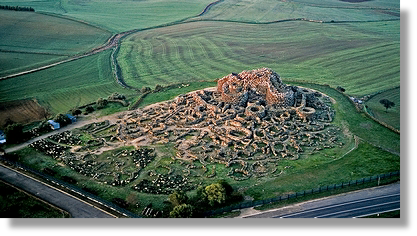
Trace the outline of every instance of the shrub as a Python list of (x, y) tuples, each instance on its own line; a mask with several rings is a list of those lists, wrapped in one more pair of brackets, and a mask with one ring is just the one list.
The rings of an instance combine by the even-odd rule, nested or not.
[(175, 192), (170, 195), (169, 196), (169, 200), (173, 206), (176, 206), (187, 203), (188, 199), (188, 196), (184, 193), (186, 192), (180, 191), (173, 191)]
[(114, 204), (118, 205), (123, 208), (127, 208), (128, 207), (128, 203), (124, 200), (120, 198), (113, 198), (112, 201)]
[(151, 89), (152, 88), (143, 86), (141, 90), (141, 93), (146, 93), (151, 91)]
[(73, 178), (68, 176), (62, 176), (62, 180), (70, 184), (76, 184), (77, 182), (78, 181)]
[(161, 85), (157, 84), (155, 88), (155, 92), (158, 92), (162, 90), (163, 88)]
[(125, 95), (117, 93), (114, 93), (108, 97), (108, 99), (113, 100), (124, 100), (126, 99)]
[(96, 103), (97, 105), (97, 109), (101, 109), (105, 107), (108, 103), (109, 102), (105, 99), (101, 98), (99, 98)]
[(72, 114), (73, 116), (77, 116), (83, 113), (82, 112), (80, 109), (74, 109), (73, 111), (72, 109)]
[(173, 218), (189, 218), (193, 217), (194, 213), (194, 209), (193, 206), (186, 204), (182, 204), (177, 206), (170, 212), (170, 217)]
[(86, 112), (89, 113), (93, 112), (96, 110), (91, 106), (87, 106), (85, 109)]
[(205, 187), (205, 193), (207, 197), (207, 199), (210, 205), (213, 206), (219, 204), (219, 205), (225, 203), (226, 199), (226, 189), (219, 183), (215, 183)]
[(38, 131), (41, 133), (46, 133), (52, 131), (52, 129), (50, 123), (47, 121), (43, 121), (39, 124), (38, 129)]
[(345, 92), (346, 91), (343, 87), (339, 86), (337, 86), (337, 90), (342, 91), (340, 92)]
[(47, 167), (43, 169), (43, 171), (45, 174), (53, 176), (57, 174), (58, 173), (54, 170)]
[(71, 120), (65, 115), (61, 114), (59, 114), (55, 117), (54, 121), (60, 124), (61, 127), (65, 126), (69, 124), (71, 124)]

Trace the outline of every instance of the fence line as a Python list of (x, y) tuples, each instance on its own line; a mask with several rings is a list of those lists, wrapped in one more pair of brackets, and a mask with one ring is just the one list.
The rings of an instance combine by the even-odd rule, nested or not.
[(24, 165), (19, 163), (0, 156), (0, 160), (2, 160), (15, 166), (33, 174), (40, 176), (50, 182), (56, 185), (58, 185), (67, 189), (68, 190), (84, 197), (101, 205), (111, 209), (127, 217), (135, 218), (139, 218), (141, 217), (129, 211), (118, 206), (111, 202), (109, 202), (97, 196), (83, 190), (75, 186), (69, 184), (65, 182), (36, 170)]
[(260, 206), (266, 204), (278, 202), (314, 194), (333, 190), (351, 186), (355, 186), (371, 182), (379, 181), (383, 179), (388, 178), (395, 176), (400, 176), (400, 171), (397, 171), (388, 173), (364, 178), (347, 182), (343, 182), (338, 184), (329, 185), (302, 191), (291, 194), (284, 195), (262, 200), (253, 201), (240, 203), (235, 205), (225, 207), (210, 211), (204, 213), (205, 216), (215, 215), (240, 209), (253, 207)]

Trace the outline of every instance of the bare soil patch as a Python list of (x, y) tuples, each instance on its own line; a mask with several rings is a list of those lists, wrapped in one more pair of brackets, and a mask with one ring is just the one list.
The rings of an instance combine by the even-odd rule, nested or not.
[(19, 100), (15, 101), (0, 103), (0, 127), (4, 126), (8, 120), (19, 123), (26, 124), (34, 121), (38, 121), (44, 119), (48, 112), (35, 100)]

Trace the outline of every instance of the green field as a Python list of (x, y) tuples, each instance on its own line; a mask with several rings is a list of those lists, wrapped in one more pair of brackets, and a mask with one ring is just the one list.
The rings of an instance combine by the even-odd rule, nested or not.
[(30, 12), (20, 12), (1, 10), (0, 15), (1, 24), (0, 25), (0, 50), (9, 50), (21, 52), (36, 53), (43, 53), (61, 55), (72, 55), (84, 52), (98, 46), (104, 44), (111, 35), (110, 33), (101, 29), (78, 22), (61, 18), (54, 17), (42, 14)]
[(84, 0), (73, 1), (67, 0), (59, 0), (41, 1), (33, 0), (11, 1), (0, 0), (0, 5), (15, 5), (32, 7), (37, 11), (54, 13), (80, 20), (85, 21), (89, 23), (109, 30), (115, 33), (135, 29), (140, 29), (160, 25), (194, 16), (200, 13), (212, 0), (183, 0), (179, 1), (161, 0), (149, 0), (145, 1), (127, 0), (111, 0), (107, 1), (93, 0), (86, 1)]
[(110, 65), (110, 57), (111, 51), (108, 50), (95, 55), (59, 65), (48, 69), (6, 80), (0, 82), (0, 102), (16, 100), (36, 97), (41, 105), (48, 107), (52, 113), (65, 112), (75, 107), (96, 101), (100, 97), (106, 97), (115, 92), (118, 92), (129, 96), (133, 91), (124, 89), (116, 83), (113, 77)]
[(43, 66), (46, 64), (52, 63), (67, 58), (66, 56), (61, 56), (46, 54), (28, 53), (8, 52), (4, 52), (0, 51), (0, 62), (1, 68), (0, 73), (0, 77), (36, 68)]
[(204, 79), (214, 79), (222, 77), (233, 72), (264, 67), (268, 67), (278, 72), (286, 80), (299, 80), (345, 87), (347, 93), (354, 95), (363, 95), (398, 86), (400, 82), (399, 44), (399, 21), (392, 22), (355, 23), (343, 24), (327, 24), (304, 22), (286, 22), (266, 25), (223, 22), (195, 22), (144, 31), (129, 36), (123, 41), (118, 58), (125, 80), (129, 85), (138, 87), (177, 82), (189, 82)]
[[(365, 103), (368, 107), (367, 111), (377, 119), (390, 125), (395, 128), (399, 130), (400, 128), (400, 88), (396, 88), (389, 90), (385, 91), (373, 97)], [(395, 103), (394, 107), (390, 108), (386, 111), (385, 107), (379, 102), (382, 99), (387, 99)]]
[[(399, 19), (399, 2), (389, 3), (393, 1), (373, 1), (353, 5), (348, 3), (337, 0), (325, 1), (291, 1), (261, 0), (248, 1), (242, 0), (228, 0), (220, 3), (212, 7), (209, 12), (198, 19), (231, 21), (254, 22), (269, 22), (297, 18), (305, 18), (309, 20), (332, 21), (373, 21), (395, 19)], [(379, 8), (392, 8), (389, 10), (371, 9), (368, 7)], [(376, 3), (368, 4), (372, 2)]]
[(70, 56), (83, 53), (104, 44), (111, 35), (110, 32), (75, 21), (31, 12), (18, 12), (14, 11), (0, 10), (0, 76), (4, 76), (22, 71), (39, 67), (43, 65), (65, 59)]

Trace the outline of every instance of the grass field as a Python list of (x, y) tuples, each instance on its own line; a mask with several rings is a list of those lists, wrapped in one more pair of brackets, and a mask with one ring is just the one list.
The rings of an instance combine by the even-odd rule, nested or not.
[(65, 59), (69, 56), (82, 53), (104, 44), (111, 35), (110, 32), (75, 21), (32, 12), (18, 12), (14, 11), (0, 10), (0, 76), (3, 76), (39, 67), (43, 65)]
[(49, 12), (84, 21), (111, 31), (114, 33), (119, 32), (150, 27), (176, 21), (199, 14), (212, 0), (183, 0), (179, 1), (161, 0), (149, 0), (145, 1), (127, 0), (112, 0), (104, 1), (96, 0), (84, 1), (56, 0), (44, 1), (28, 0), (16, 1), (0, 0), (0, 5), (11, 5), (28, 6), (32, 7), (37, 11)]
[[(305, 18), (309, 20), (333, 21), (373, 21), (395, 19), (399, 19), (399, 1), (394, 1), (394, 4), (387, 1), (370, 1), (376, 3), (372, 4), (363, 3), (354, 5), (337, 0), (325, 1), (291, 1), (261, 0), (246, 1), (244, 0), (229, 0), (219, 3), (212, 7), (208, 13), (197, 19), (203, 19), (247, 22), (269, 22), (297, 18)], [(392, 8), (388, 10), (382, 10), (388, 7)], [(382, 8), (381, 10), (374, 8)]]
[(0, 66), (1, 64), (0, 73), (0, 77), (8, 75), (17, 73), (23, 71), (32, 69), (37, 68), (46, 64), (52, 63), (67, 58), (67, 56), (61, 56), (48, 54), (28, 53), (10, 52), (6, 52), (0, 51)]
[(236, 72), (263, 67), (269, 67), (281, 75), (284, 79), (293, 80), (300, 80), (345, 87), (348, 94), (357, 95), (363, 95), (398, 86), (400, 82), (399, 45), (399, 21), (386, 22), (339, 24), (325, 24), (305, 22), (288, 22), (264, 25), (223, 22), (196, 22), (161, 28), (140, 32), (127, 37), (123, 42), (118, 56), (118, 60), (122, 69), (123, 75), (127, 84), (138, 87), (177, 82), (190, 82), (203, 79), (211, 79), (220, 78), (232, 72)]
[(95, 55), (59, 65), (48, 69), (6, 80), (0, 82), (0, 103), (16, 100), (36, 98), (42, 106), (46, 106), (53, 113), (65, 112), (72, 108), (92, 102), (101, 97), (105, 98), (114, 92), (118, 92), (127, 95), (132, 94), (131, 90), (124, 89), (117, 84), (113, 77), (110, 65), (110, 55), (111, 51), (108, 50)]
[(68, 213), (53, 207), (11, 186), (0, 181), (0, 187), (1, 191), (0, 198), (0, 217), (3, 218), (69, 218), (70, 216)]
[[(400, 88), (395, 88), (383, 92), (373, 97), (365, 103), (368, 107), (368, 111), (377, 119), (386, 123), (397, 129), (400, 129)], [(387, 99), (395, 103), (395, 107), (389, 108), (386, 113), (385, 107), (379, 102), (382, 99)]]
[(109, 32), (74, 21), (31, 12), (20, 12), (1, 10), (0, 15), (1, 22), (0, 27), (0, 50), (9, 50), (21, 52), (36, 53), (42, 53), (62, 55), (72, 55), (84, 52), (100, 45), (104, 44), (111, 35)]

